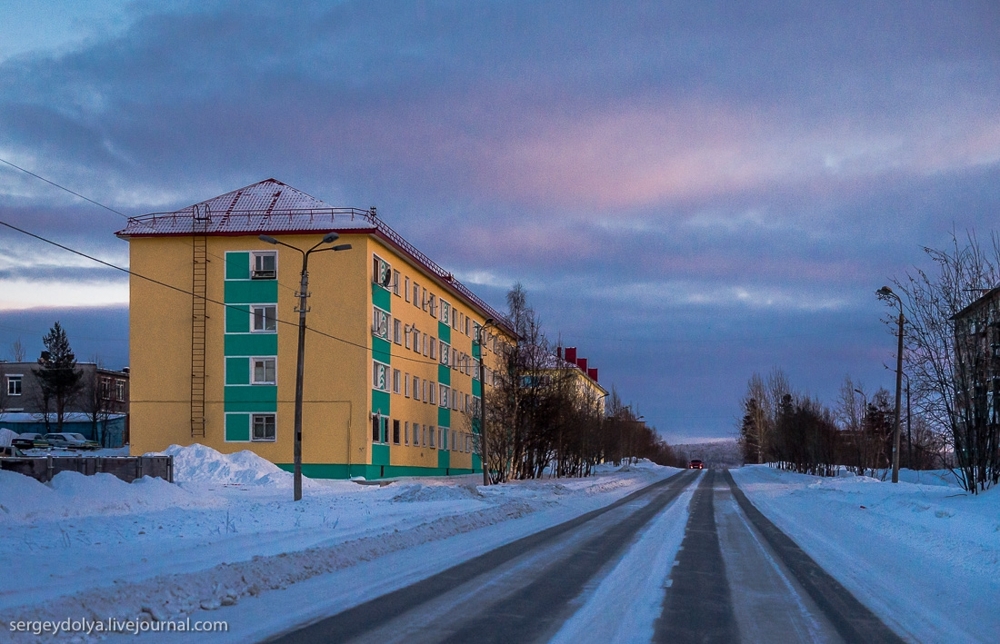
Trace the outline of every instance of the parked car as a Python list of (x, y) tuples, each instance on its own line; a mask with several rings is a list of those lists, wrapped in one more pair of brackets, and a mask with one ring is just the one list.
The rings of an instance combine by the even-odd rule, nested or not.
[(11, 441), (11, 445), (22, 450), (31, 449), (48, 449), (50, 445), (40, 433), (23, 433)]
[(8, 446), (0, 446), (0, 457), (20, 457), (24, 455), (19, 448), (13, 445)]
[(45, 440), (53, 447), (72, 449), (91, 450), (99, 449), (100, 445), (96, 442), (85, 438), (81, 433), (61, 432), (59, 433), (49, 433), (44, 436)]
[(690, 461), (688, 468), (691, 469), (700, 469), (698, 470), (704, 469), (704, 465), (703, 461), (696, 459)]

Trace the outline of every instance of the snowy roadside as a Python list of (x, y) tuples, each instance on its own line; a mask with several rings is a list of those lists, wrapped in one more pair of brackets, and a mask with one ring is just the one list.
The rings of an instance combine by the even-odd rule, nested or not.
[[(930, 476), (931, 485), (901, 482), (895, 485), (866, 477), (822, 478), (779, 471), (765, 466), (750, 466), (732, 471), (735, 479), (752, 502), (814, 559), (897, 632), (912, 641), (995, 642), (1000, 629), (1000, 614), (996, 609), (1000, 588), (1000, 489), (975, 496), (968, 495), (941, 476)], [(903, 480), (918, 474), (904, 473)]]
[[(162, 620), (205, 614), (204, 619), (226, 619), (221, 613), (243, 614), (238, 605), (264, 599), (258, 610), (271, 614), (282, 593), (336, 577), (339, 588), (368, 584), (379, 595), (390, 585), (425, 577), (489, 549), (611, 502), (676, 470), (643, 464), (620, 472), (605, 468), (592, 478), (533, 481), (485, 488), (476, 485), (476, 477), (400, 480), (382, 488), (346, 482), (306, 481), (303, 502), (291, 502), (291, 476), (248, 452), (226, 456), (200, 446), (174, 449), (177, 485), (146, 478), (129, 485), (109, 475), (87, 477), (74, 473), (59, 473), (48, 486), (14, 473), (0, 472), (0, 551), (9, 553), (0, 582), (0, 625), (13, 620), (117, 617)], [(238, 621), (260, 634), (260, 616), (253, 610)], [(314, 603), (297, 599), (290, 603), (302, 614)], [(363, 601), (363, 592), (350, 591), (344, 601)], [(231, 637), (255, 637), (244, 629), (233, 628)], [(426, 544), (444, 546), (440, 557), (427, 550)], [(363, 582), (356, 567), (371, 568)]]

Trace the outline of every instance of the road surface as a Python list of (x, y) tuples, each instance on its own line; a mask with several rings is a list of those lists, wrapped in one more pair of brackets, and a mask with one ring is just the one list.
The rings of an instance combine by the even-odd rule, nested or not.
[(630, 495), (609, 506), (498, 548), (412, 585), (274, 638), (274, 642), (415, 642), (745, 642), (898, 642), (902, 641), (752, 506), (726, 471), (683, 472)]

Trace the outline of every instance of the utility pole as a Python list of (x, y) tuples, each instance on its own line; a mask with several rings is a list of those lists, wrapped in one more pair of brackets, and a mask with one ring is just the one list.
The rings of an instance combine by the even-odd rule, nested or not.
[(887, 286), (884, 286), (876, 292), (880, 297), (887, 299), (891, 298), (895, 299), (899, 306), (898, 327), (897, 369), (896, 378), (895, 407), (895, 417), (893, 443), (892, 478), (892, 483), (898, 483), (899, 475), (900, 428), (902, 377), (903, 341), (904, 329), (904, 317), (901, 299)]
[(293, 474), (293, 495), (295, 502), (302, 499), (302, 416), (306, 321), (308, 290), (308, 258), (312, 252), (351, 250), (351, 244), (342, 244), (317, 251), (319, 246), (331, 243), (339, 238), (339, 234), (330, 232), (322, 240), (307, 251), (297, 248), (266, 235), (260, 235), (259, 239), (267, 243), (284, 246), (302, 254), (302, 267), (300, 277), (300, 289), (296, 296), (300, 299), (296, 310), (299, 314), (296, 377), (293, 442), (294, 469)]
[(482, 340), (483, 332), (487, 326), (491, 326), (495, 322), (493, 318), (488, 318), (483, 325), (478, 326), (477, 331), (477, 344), (479, 347), (479, 366), (480, 396), (480, 442), (483, 473), (483, 482), (484, 486), (490, 486), (488, 459), (486, 424), (487, 413), (486, 402), (486, 391), (484, 359), (485, 355), (485, 348)]

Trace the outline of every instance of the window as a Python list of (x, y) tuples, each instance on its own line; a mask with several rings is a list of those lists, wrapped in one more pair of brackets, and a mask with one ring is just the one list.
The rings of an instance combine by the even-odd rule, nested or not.
[(273, 442), (276, 438), (276, 419), (275, 414), (252, 414), (252, 432), (251, 441), (260, 441)]
[(400, 420), (392, 420), (392, 442), (395, 444), (400, 444)]
[(404, 394), (407, 398), (410, 397), (410, 390), (409, 379), (410, 377), (408, 373), (404, 374), (403, 382)]
[(373, 388), (382, 391), (389, 391), (389, 373), (390, 367), (386, 364), (377, 361), (373, 361)]
[(470, 320), (471, 319), (466, 316), (464, 318), (464, 334), (468, 336), (470, 335)]
[(411, 330), (408, 324), (404, 329), (404, 345), (406, 349), (411, 349), (411, 337), (410, 339)]
[(443, 342), (440, 342), (440, 361), (442, 365), (448, 366), (451, 362), (450, 358), (451, 352), (450, 346)]
[(442, 299), (440, 301), (440, 321), (447, 325), (451, 325), (451, 308), (448, 302)]
[(435, 429), (432, 425), (428, 430), (429, 438), (429, 447), (434, 449), (436, 445), (435, 438)]
[(427, 425), (421, 425), (421, 446), (427, 447)]
[(428, 348), (428, 337), (426, 333), (422, 334), (422, 346), (421, 351), (422, 355), (427, 356)]
[(264, 332), (271, 333), (276, 331), (276, 305), (256, 305), (251, 306), (252, 324), (252, 332)]
[(274, 251), (257, 251), (251, 253), (251, 259), (252, 263), (251, 270), (251, 279), (276, 279), (276, 267), (277, 253)]
[(377, 307), (373, 306), (372, 321), (372, 334), (387, 341), (389, 340), (389, 313)]
[(251, 384), (275, 384), (276, 380), (276, 358), (272, 357), (260, 357), (256, 358), (252, 358), (252, 369)]
[(23, 375), (7, 375), (7, 395), (12, 396), (18, 396), (22, 395), (22, 383)]
[(393, 340), (397, 345), (402, 343), (402, 322), (398, 319), (393, 319)]
[(435, 360), (437, 359), (437, 342), (435, 338), (431, 336), (430, 341), (430, 359)]
[(125, 380), (115, 380), (116, 390), (116, 400), (123, 402), (125, 401)]
[(410, 291), (410, 280), (406, 276), (404, 284), (404, 297), (406, 302), (411, 302)]
[(439, 405), (444, 408), (449, 407), (449, 398), (448, 400), (449, 388), (445, 385), (439, 385), (440, 394), (439, 399)]
[(419, 401), (421, 399), (420, 394), (420, 388), (419, 379), (417, 376), (413, 376), (413, 381), (412, 379), (413, 387), (412, 385), (413, 397), (414, 399)]
[(434, 382), (430, 382), (428, 387), (429, 391), (429, 403), (432, 405), (438, 404), (436, 402), (436, 388)]
[(435, 295), (430, 294), (428, 304), (429, 312), (432, 317), (437, 318), (437, 300)]
[(421, 400), (428, 402), (428, 389), (427, 384), (428, 384), (426, 380), (421, 380)]
[(111, 396), (111, 379), (107, 377), (102, 377), (100, 383), (100, 395), (101, 399), (106, 400), (110, 400)]
[(426, 312), (428, 309), (428, 294), (426, 288), (421, 287), (421, 308)]
[(401, 374), (400, 370), (396, 369), (393, 372), (393, 393), (398, 394), (400, 393), (400, 386)]
[(392, 291), (396, 296), (400, 296), (400, 283), (399, 285), (400, 277), (400, 272), (397, 270), (393, 270), (392, 273), (393, 277), (392, 282)]
[(373, 254), (373, 269), (372, 278), (373, 282), (387, 289), (390, 287), (392, 279), (392, 271), (390, 265), (384, 260)]

